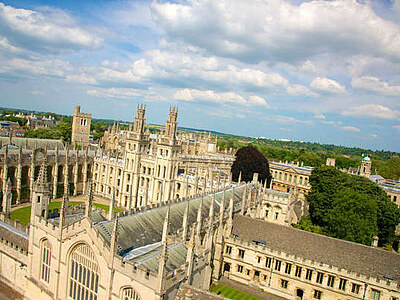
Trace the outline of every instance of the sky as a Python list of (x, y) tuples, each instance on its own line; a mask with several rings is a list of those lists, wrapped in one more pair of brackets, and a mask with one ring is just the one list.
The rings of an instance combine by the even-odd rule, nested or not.
[(93, 117), (130, 121), (134, 119), (137, 103), (147, 104), (146, 117), (149, 123), (165, 124), (171, 104), (179, 107), (179, 126), (213, 130), (240, 135), (302, 141), (400, 151), (400, 0), (338, 0), (326, 1), (272, 0), (222, 0), (154, 1), (105, 0), (65, 1), (26, 0), (0, 1), (0, 106), (54, 112), (71, 115), (75, 105), (81, 105), (82, 112), (91, 112)]

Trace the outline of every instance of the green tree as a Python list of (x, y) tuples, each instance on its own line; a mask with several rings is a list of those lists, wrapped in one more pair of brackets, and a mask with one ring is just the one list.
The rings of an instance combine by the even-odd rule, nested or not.
[(400, 223), (400, 210), (395, 204), (391, 202), (384, 191), (378, 185), (366, 178), (343, 173), (332, 167), (323, 166), (314, 169), (310, 178), (310, 182), (312, 189), (310, 193), (306, 196), (309, 204), (310, 219), (313, 225), (320, 226), (323, 232), (332, 236), (365, 244), (370, 246), (372, 235), (378, 235), (380, 245), (390, 245), (396, 240), (395, 231), (396, 225)]
[(359, 192), (356, 192), (350, 188), (340, 189), (333, 197), (334, 201), (332, 207), (328, 212), (327, 217), (327, 234), (332, 236), (338, 238), (368, 245), (370, 245), (372, 241), (372, 237), (378, 234), (377, 217), (377, 203), (373, 197)]

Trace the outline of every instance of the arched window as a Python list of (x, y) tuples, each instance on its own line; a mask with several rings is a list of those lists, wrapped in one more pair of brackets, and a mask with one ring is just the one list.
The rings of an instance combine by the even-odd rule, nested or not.
[(122, 300), (140, 300), (140, 298), (138, 294), (131, 288), (124, 288), (122, 291)]
[(49, 283), (50, 279), (50, 274), (51, 254), (51, 249), (50, 244), (47, 239), (46, 239), (42, 241), (41, 246), (41, 261), (40, 278), (46, 282)]
[(97, 300), (98, 287), (99, 283), (99, 270), (97, 262), (93, 253), (89, 247), (85, 244), (80, 244), (71, 252), (69, 262), (70, 271), (69, 272), (69, 297), (72, 299), (88, 299)]

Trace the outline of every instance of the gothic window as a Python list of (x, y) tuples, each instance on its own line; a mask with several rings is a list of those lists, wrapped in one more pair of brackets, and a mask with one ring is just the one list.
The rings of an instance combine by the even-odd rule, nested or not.
[(97, 300), (97, 296), (99, 283), (99, 268), (96, 260), (93, 253), (89, 247), (85, 244), (80, 244), (73, 250), (70, 256), (69, 263), (70, 268), (69, 273), (69, 297), (72, 299), (88, 299)]
[(140, 298), (138, 294), (131, 288), (124, 288), (122, 292), (122, 300), (140, 300)]
[(328, 279), (327, 285), (330, 287), (333, 287), (334, 286), (335, 278), (334, 276), (330, 275), (329, 274)]
[(50, 278), (50, 274), (51, 254), (51, 248), (49, 243), (47, 239), (41, 242), (41, 271), (40, 278), (46, 282), (49, 283)]
[(339, 289), (345, 291), (346, 287), (347, 280), (345, 279), (340, 278), (339, 287)]
[(377, 290), (373, 289), (372, 288), (371, 295), (371, 299), (374, 300), (379, 300), (380, 298), (380, 296), (381, 292)]
[(301, 277), (302, 269), (302, 267), (298, 266), (296, 266), (295, 276), (297, 277)]

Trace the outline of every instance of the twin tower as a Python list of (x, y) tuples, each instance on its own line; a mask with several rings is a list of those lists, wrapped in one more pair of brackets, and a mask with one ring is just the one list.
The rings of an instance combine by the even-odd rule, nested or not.
[[(74, 145), (88, 147), (90, 142), (90, 128), (92, 115), (87, 113), (82, 113), (80, 110), (80, 106), (75, 106), (73, 118), (72, 127), (71, 143)], [(169, 112), (169, 116), (167, 122), (164, 136), (167, 138), (175, 139), (177, 131), (177, 124), (178, 107), (170, 107)], [(137, 134), (141, 135), (144, 134), (145, 126), (145, 112), (146, 106), (142, 104), (138, 104), (137, 109), (137, 114), (135, 118), (134, 126), (133, 131)]]

